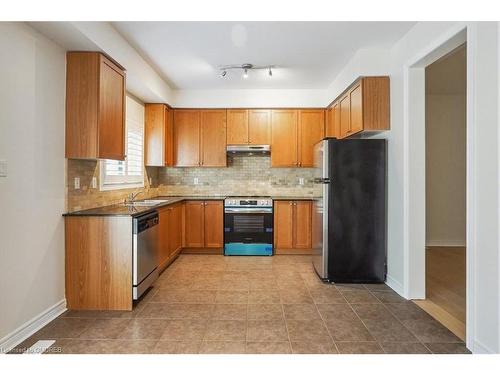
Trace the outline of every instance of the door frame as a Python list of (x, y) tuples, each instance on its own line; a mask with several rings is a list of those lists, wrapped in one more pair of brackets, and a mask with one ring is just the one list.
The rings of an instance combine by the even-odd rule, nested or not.
[(474, 108), (473, 96), (474, 47), (470, 42), (470, 27), (464, 23), (457, 26), (435, 40), (422, 51), (408, 60), (404, 67), (404, 207), (404, 241), (403, 245), (404, 259), (404, 296), (409, 299), (425, 299), (425, 240), (426, 236), (425, 215), (425, 202), (426, 198), (425, 185), (425, 67), (439, 59), (461, 45), (467, 43), (466, 141), (466, 346), (471, 349), (473, 345), (473, 338), (475, 303), (473, 296), (474, 284), (475, 228), (476, 223), (474, 205), (475, 188), (473, 182), (475, 157), (474, 148)]

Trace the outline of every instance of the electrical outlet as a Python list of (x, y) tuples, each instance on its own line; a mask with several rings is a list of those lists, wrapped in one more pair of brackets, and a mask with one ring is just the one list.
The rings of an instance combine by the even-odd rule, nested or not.
[(92, 177), (91, 183), (91, 187), (94, 189), (98, 188), (97, 187), (97, 179), (96, 177)]
[(7, 160), (3, 159), (1, 159), (0, 162), (0, 177), (7, 177)]
[(199, 179), (196, 177), (194, 177), (193, 181), (194, 185), (198, 185), (199, 183)]
[(299, 185), (304, 185), (304, 178), (299, 178)]
[(79, 177), (75, 177), (74, 180), (74, 189), (80, 189), (80, 179)]

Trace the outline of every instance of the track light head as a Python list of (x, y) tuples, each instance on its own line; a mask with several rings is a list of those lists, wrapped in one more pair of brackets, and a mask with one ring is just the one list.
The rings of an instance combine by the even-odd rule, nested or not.
[(248, 78), (248, 69), (245, 68), (244, 70), (243, 77), (244, 79)]
[(227, 71), (226, 70), (222, 70), (220, 74), (221, 77), (225, 77), (227, 73)]
[(269, 77), (273, 77), (272, 76), (273, 72), (272, 74), (272, 69), (270, 66), (268, 72)]

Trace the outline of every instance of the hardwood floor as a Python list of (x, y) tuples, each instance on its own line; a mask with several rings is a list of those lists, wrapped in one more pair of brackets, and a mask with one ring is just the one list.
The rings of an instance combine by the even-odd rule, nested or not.
[(466, 306), (466, 254), (465, 247), (428, 247), (426, 250), (426, 293), (427, 299), (424, 301), (415, 301), (418, 305), (457, 335), (463, 339), (465, 338)]

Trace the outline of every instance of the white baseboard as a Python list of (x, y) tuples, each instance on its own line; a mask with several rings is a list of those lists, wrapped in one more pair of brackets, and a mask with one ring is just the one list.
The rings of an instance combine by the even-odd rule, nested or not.
[(430, 241), (426, 241), (426, 247), (466, 247), (466, 243), (464, 241), (460, 240), (428, 240)]
[(56, 318), (67, 310), (66, 305), (66, 300), (64, 299), (44, 311), (9, 334), (0, 339), (0, 353), (6, 353), (35, 333)]
[(477, 340), (474, 340), (473, 343), (473, 348), (467, 348), (470, 350), (475, 354), (495, 354), (495, 352), (491, 350)]
[(389, 275), (387, 273), (386, 277), (386, 281), (385, 284), (387, 285), (397, 293), (404, 298), (406, 298), (404, 295), (404, 289), (402, 284), (398, 281)]

